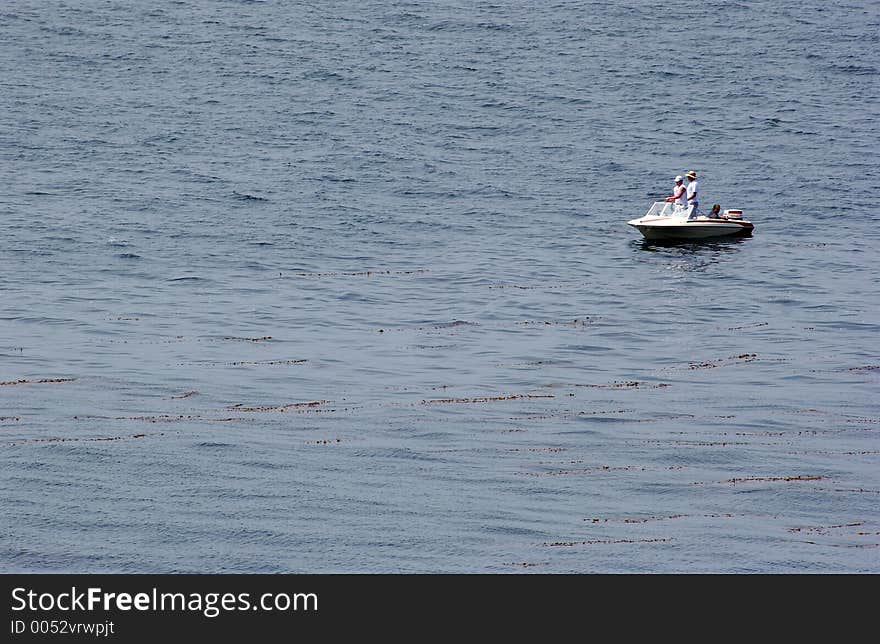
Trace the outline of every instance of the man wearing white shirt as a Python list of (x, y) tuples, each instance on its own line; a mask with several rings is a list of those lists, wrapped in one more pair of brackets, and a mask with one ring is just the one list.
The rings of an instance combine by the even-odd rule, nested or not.
[(685, 175), (688, 180), (688, 184), (686, 188), (686, 200), (687, 206), (693, 206), (693, 210), (690, 217), (694, 217), (698, 216), (699, 204), (699, 185), (696, 178), (696, 172), (690, 169)]
[(673, 194), (665, 199), (666, 202), (671, 202), (678, 208), (686, 208), (686, 189), (682, 182), (683, 182), (683, 177), (679, 175), (675, 177), (674, 182)]

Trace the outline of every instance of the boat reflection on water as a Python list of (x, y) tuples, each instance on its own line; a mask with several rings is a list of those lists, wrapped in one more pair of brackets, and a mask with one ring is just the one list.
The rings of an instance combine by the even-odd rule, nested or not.
[(700, 241), (686, 240), (632, 240), (630, 246), (634, 253), (650, 253), (650, 258), (644, 257), (637, 261), (642, 265), (646, 260), (651, 265), (656, 267), (663, 266), (670, 271), (686, 273), (706, 271), (710, 266), (739, 261), (736, 256), (746, 249), (744, 245), (752, 238), (746, 237), (726, 237)]
[(738, 245), (746, 243), (752, 238), (749, 237), (723, 237), (717, 238), (698, 240), (650, 240), (646, 239), (633, 241), (632, 245), (636, 248), (647, 251), (657, 252), (665, 249), (676, 248), (685, 251), (699, 252), (705, 250), (718, 251), (733, 250)]

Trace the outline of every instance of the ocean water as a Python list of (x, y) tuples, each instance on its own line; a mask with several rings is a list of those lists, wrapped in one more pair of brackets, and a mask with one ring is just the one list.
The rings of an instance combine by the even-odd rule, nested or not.
[[(145, 2), (12, 0), (0, 6), (0, 190), (0, 571), (46, 572), (880, 573), (880, 291), (877, 278), (880, 175), (880, 6), (875, 2), (576, 2), (493, 1)], [(673, 175), (698, 171), (703, 203), (742, 208), (757, 227), (752, 239), (650, 246), (626, 223), (671, 191)]]

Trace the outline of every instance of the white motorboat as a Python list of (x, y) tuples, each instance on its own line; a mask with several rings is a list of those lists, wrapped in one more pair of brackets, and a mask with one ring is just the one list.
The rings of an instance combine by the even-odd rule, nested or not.
[(703, 215), (693, 216), (694, 206), (683, 207), (669, 202), (655, 202), (641, 218), (631, 220), (626, 223), (637, 228), (647, 240), (695, 240), (731, 236), (751, 236), (755, 226), (750, 221), (743, 219), (742, 210), (731, 209), (723, 211), (718, 217), (710, 217)]

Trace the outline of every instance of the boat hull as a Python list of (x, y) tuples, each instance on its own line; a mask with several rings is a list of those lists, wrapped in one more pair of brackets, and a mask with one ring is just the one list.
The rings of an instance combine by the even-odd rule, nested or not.
[(703, 218), (683, 221), (665, 218), (649, 219), (643, 218), (626, 222), (630, 225), (638, 229), (647, 240), (688, 240), (711, 239), (721, 237), (740, 237), (751, 236), (754, 229), (752, 222), (743, 220), (715, 219)]

